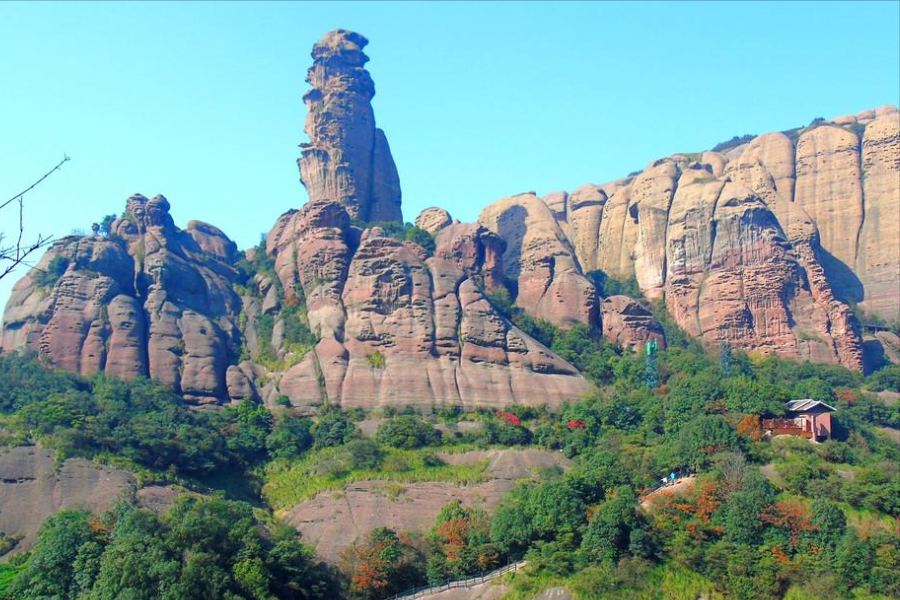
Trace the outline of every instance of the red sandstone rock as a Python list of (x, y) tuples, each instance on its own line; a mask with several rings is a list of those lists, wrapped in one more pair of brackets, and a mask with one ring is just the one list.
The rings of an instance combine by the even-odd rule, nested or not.
[(665, 335), (661, 326), (654, 316), (637, 301), (626, 296), (616, 295), (604, 299), (601, 306), (604, 337), (610, 341), (639, 351), (643, 349), (647, 342), (655, 340), (661, 349), (665, 347)]
[(571, 245), (547, 205), (533, 194), (523, 194), (502, 199), (483, 209), (478, 222), (501, 237), (506, 243), (503, 260), (506, 273), (518, 281), (517, 305), (532, 315), (562, 327), (570, 327), (576, 323), (598, 324), (598, 315), (596, 291), (592, 283), (583, 276)]
[(350, 215), (367, 222), (402, 221), (399, 177), (384, 133), (376, 127), (371, 101), (376, 89), (364, 65), (370, 59), (362, 52), (369, 40), (356, 33), (339, 29), (328, 33), (315, 45), (312, 52), (313, 64), (307, 73), (307, 82), (313, 87), (303, 96), (308, 110), (305, 129), (310, 143), (301, 144), (302, 155), (298, 162), (302, 180), (311, 201), (336, 200), (344, 204)]
[(136, 194), (127, 200), (126, 215), (112, 224), (113, 237), (70, 236), (54, 244), (37, 267), (44, 271), (55, 257), (67, 261), (66, 271), (49, 290), (37, 287), (32, 273), (19, 282), (6, 310), (0, 347), (7, 351), (24, 346), (35, 349), (54, 366), (86, 374), (100, 372), (128, 379), (146, 375), (171, 386), (188, 400), (204, 403), (227, 400), (226, 371), (237, 335), (238, 299), (231, 288), (236, 273), (230, 263), (234, 255), (234, 244), (216, 228), (196, 221), (187, 232), (176, 228), (169, 214), (169, 203), (162, 195), (149, 200)]

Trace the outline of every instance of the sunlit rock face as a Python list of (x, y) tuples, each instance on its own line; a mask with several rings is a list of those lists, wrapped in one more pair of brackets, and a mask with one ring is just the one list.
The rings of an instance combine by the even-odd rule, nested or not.
[(512, 248), (504, 255), (506, 271), (520, 278), (517, 304), (531, 314), (565, 326), (574, 320), (589, 324), (592, 318), (573, 300), (566, 302), (567, 316), (548, 311), (539, 303), (553, 278), (534, 267), (532, 256), (564, 255), (545, 246), (530, 254), (522, 240), (541, 238), (574, 254), (572, 272), (602, 271), (608, 277), (622, 280), (634, 278), (645, 298), (662, 300), (679, 327), (713, 347), (727, 342), (738, 348), (802, 360), (839, 364), (860, 371), (867, 362), (864, 351), (871, 347), (887, 357), (893, 356), (875, 336), (863, 346), (858, 320), (849, 306), (856, 304), (865, 314), (900, 322), (900, 115), (895, 107), (885, 107), (781, 133), (765, 134), (722, 151), (672, 155), (652, 162), (645, 170), (607, 184), (583, 186), (572, 193), (555, 192), (543, 198), (546, 213), (536, 220), (526, 195), (514, 197), (523, 216), (514, 227), (508, 215), (502, 224), (499, 215), (511, 214), (507, 198), (484, 210), (480, 222), (498, 232)]
[(495, 234), (476, 224), (450, 224), (436, 232), (434, 255), (429, 257), (419, 245), (386, 237), (379, 227), (360, 230), (352, 225), (344, 205), (335, 201), (313, 201), (279, 221), (267, 240), (268, 252), (274, 257), (277, 272), (286, 293), (304, 293), (310, 327), (321, 335), (315, 350), (282, 376), (278, 386), (296, 405), (317, 404), (326, 398), (346, 406), (414, 405), (424, 407), (451, 404), (470, 406), (504, 406), (512, 403), (554, 405), (577, 398), (591, 387), (574, 368), (511, 324), (489, 303), (485, 292), (502, 284), (504, 242)]
[(368, 222), (402, 221), (399, 177), (384, 132), (376, 127), (371, 101), (375, 93), (374, 83), (364, 65), (370, 59), (362, 52), (369, 40), (356, 33), (339, 29), (328, 33), (315, 45), (311, 54), (314, 61), (307, 74), (307, 82), (313, 87), (304, 95), (307, 111), (305, 130), (310, 142), (301, 144), (302, 154), (298, 162), (302, 180), (311, 201), (328, 199), (341, 202), (352, 217)]
[[(125, 213), (112, 224), (110, 236), (67, 236), (54, 244), (34, 269), (17, 283), (4, 313), (0, 346), (5, 352), (24, 347), (38, 352), (50, 365), (88, 375), (99, 372), (127, 379), (139, 376), (150, 377), (168, 385), (194, 403), (216, 403), (228, 399), (226, 372), (239, 342), (238, 316), (241, 304), (231, 288), (236, 276), (232, 263), (237, 248), (218, 228), (193, 220), (185, 231), (176, 227), (170, 215), (170, 204), (162, 195), (149, 199), (138, 194), (127, 199)], [(45, 272), (58, 272), (55, 281), (40, 277)]]

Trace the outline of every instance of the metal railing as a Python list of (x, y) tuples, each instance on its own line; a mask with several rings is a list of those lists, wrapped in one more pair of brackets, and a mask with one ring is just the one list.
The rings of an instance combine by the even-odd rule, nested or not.
[(508, 572), (517, 571), (526, 565), (526, 561), (520, 561), (515, 563), (510, 563), (505, 566), (481, 575), (457, 580), (448, 580), (439, 584), (414, 588), (402, 592), (391, 597), (385, 600), (411, 600), (439, 592), (453, 589), (474, 587), (483, 584), (500, 576)]

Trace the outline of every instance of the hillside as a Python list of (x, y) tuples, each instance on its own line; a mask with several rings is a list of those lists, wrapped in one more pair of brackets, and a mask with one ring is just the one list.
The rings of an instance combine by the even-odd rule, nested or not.
[[(900, 112), (890, 106), (778, 133), (736, 138), (709, 151), (672, 155), (614, 182), (540, 197), (526, 191), (485, 206), (477, 223), (461, 223), (437, 206), (404, 223), (400, 179), (385, 133), (376, 127), (364, 36), (337, 29), (315, 44), (308, 76), (306, 135), (297, 164), (310, 202), (279, 217), (258, 247), (239, 250), (223, 231), (203, 221), (175, 224), (166, 197), (134, 195), (92, 235), (60, 238), (14, 287), (0, 330), (0, 599), (385, 599), (413, 587), (476, 575), (524, 558), (529, 566), (486, 588), (434, 597), (546, 600), (900, 598), (900, 364), (900, 216)], [(788, 400), (824, 402), (830, 424), (820, 443), (778, 433)], [(693, 478), (651, 496), (662, 475), (688, 472)]]

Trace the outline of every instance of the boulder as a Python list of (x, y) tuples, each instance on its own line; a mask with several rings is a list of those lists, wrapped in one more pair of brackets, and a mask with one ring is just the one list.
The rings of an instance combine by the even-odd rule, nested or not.
[(453, 220), (449, 212), (441, 208), (435, 207), (431, 207), (423, 210), (418, 216), (415, 221), (415, 225), (433, 235), (436, 235), (442, 229), (452, 224)]

